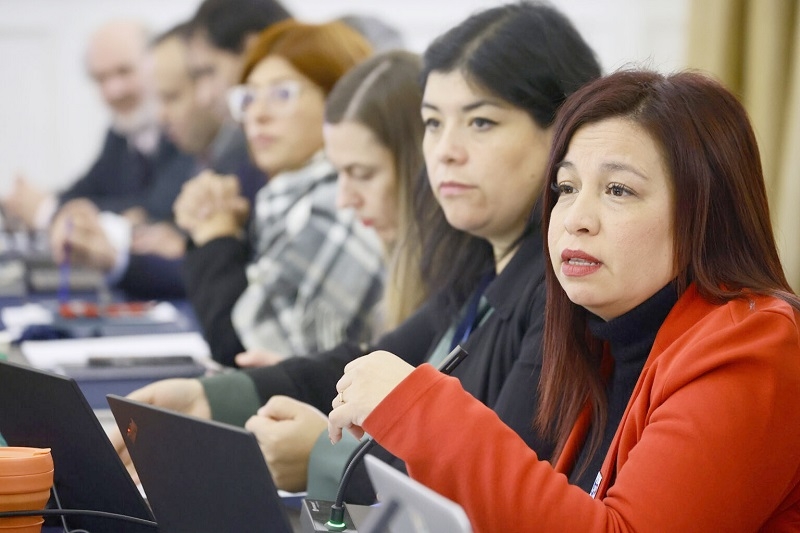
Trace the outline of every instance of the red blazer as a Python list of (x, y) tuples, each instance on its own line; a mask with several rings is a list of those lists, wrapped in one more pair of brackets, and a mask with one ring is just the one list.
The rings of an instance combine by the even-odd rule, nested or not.
[(363, 428), (393, 453), (406, 461), (411, 475), (464, 507), (477, 532), (504, 531), (644, 531), (649, 532), (800, 531), (800, 342), (796, 312), (782, 300), (758, 296), (721, 305), (710, 304), (691, 286), (675, 305), (659, 331), (603, 465), (596, 498), (569, 484), (566, 476), (580, 448), (589, 418), (580, 418), (555, 469), (542, 460), (490, 410), (462, 390), (457, 380), (440, 374), (428, 364), (418, 368), (383, 401), (366, 420)]

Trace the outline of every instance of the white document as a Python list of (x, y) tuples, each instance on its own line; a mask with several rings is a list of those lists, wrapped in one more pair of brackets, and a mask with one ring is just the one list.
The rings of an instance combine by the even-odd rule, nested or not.
[(137, 357), (183, 355), (188, 355), (200, 362), (211, 359), (209, 347), (200, 334), (196, 332), (100, 337), (73, 339), (36, 341), (24, 341), (20, 346), (22, 354), (31, 366), (46, 369), (53, 369), (62, 365), (84, 365), (89, 357)]
[(25, 327), (33, 325), (45, 325), (53, 323), (53, 312), (44, 306), (38, 303), (27, 303), (19, 306), (11, 306), (3, 307), (0, 311), (0, 317), (8, 332), (12, 339), (18, 339)]

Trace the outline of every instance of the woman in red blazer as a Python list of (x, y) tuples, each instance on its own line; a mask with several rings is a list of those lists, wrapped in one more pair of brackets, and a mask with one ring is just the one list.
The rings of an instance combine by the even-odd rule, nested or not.
[(339, 440), (343, 427), (359, 435), (366, 429), (383, 446), (406, 461), (411, 475), (465, 507), (476, 531), (800, 531), (800, 339), (798, 325), (800, 303), (784, 277), (772, 232), (758, 148), (744, 109), (732, 94), (710, 78), (693, 72), (665, 76), (650, 72), (622, 71), (591, 83), (567, 99), (556, 123), (544, 201), (549, 258), (543, 368), (536, 425), (558, 443), (553, 465), (543, 461), (492, 413), (465, 393), (456, 381), (425, 365), (414, 370), (388, 352), (375, 352), (349, 364), (338, 384), (330, 420), (331, 441)]

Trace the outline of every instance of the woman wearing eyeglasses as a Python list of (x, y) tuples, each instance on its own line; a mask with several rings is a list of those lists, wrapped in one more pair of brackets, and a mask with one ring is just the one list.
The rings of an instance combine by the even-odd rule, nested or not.
[(233, 88), (228, 96), (232, 116), (243, 124), (252, 159), (271, 178), (255, 199), (249, 231), (244, 230), (250, 209), (239, 193), (236, 178), (205, 173), (186, 185), (175, 204), (176, 222), (192, 237), (185, 263), (186, 289), (215, 360), (233, 366), (235, 355), (249, 348), (265, 348), (279, 356), (321, 352), (345, 340), (364, 341), (373, 336), (370, 312), (382, 293), (382, 264), (380, 244), (374, 234), (354, 219), (353, 214), (336, 210), (336, 171), (324, 156), (322, 132), (325, 97), (341, 75), (371, 54), (369, 45), (358, 33), (339, 22), (316, 25), (287, 20), (264, 30), (246, 56), (241, 85)]

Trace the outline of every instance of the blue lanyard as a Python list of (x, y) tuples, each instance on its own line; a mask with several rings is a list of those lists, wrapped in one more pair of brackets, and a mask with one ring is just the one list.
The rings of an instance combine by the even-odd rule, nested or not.
[(480, 280), (477, 287), (470, 300), (464, 316), (456, 328), (450, 347), (451, 351), (459, 344), (463, 345), (471, 333), (480, 322), (480, 318), (478, 315), (480, 301), (486, 289), (495, 276), (495, 272), (491, 271), (483, 275)]

